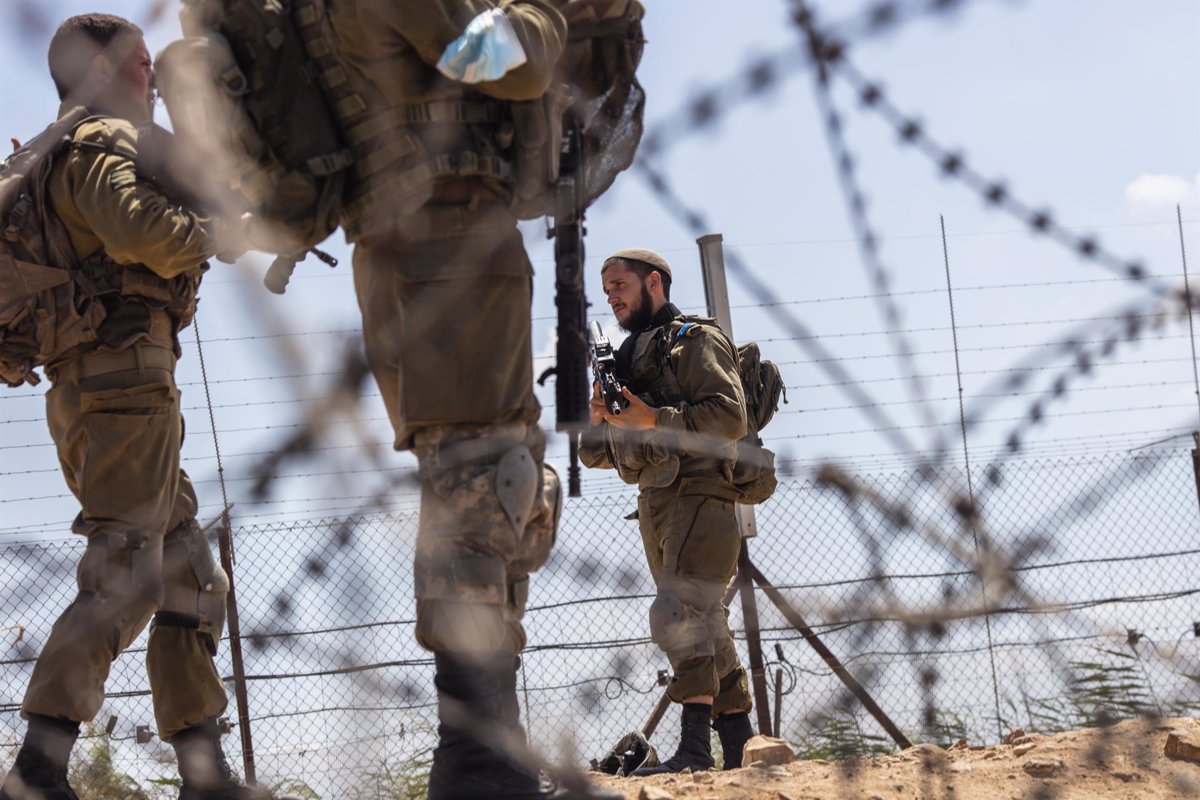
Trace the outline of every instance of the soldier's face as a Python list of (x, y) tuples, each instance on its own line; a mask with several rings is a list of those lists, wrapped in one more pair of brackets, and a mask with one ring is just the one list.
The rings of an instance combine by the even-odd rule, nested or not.
[(128, 92), (131, 104), (144, 110), (144, 119), (130, 120), (137, 123), (150, 121), (153, 115), (154, 92), (153, 83), (153, 62), (144, 40), (141, 36), (130, 36), (130, 45), (123, 61), (118, 64), (117, 80), (123, 90)]
[(628, 268), (624, 262), (614, 261), (604, 271), (602, 277), (602, 285), (610, 306), (621, 328), (629, 332), (641, 329), (653, 315), (653, 302), (644, 280)]
[(153, 115), (154, 90), (153, 85), (153, 63), (148, 49), (142, 36), (130, 33), (120, 36), (109, 45), (103, 57), (109, 62), (111, 72), (107, 87), (104, 92), (107, 104), (134, 123), (139, 124), (150, 121)]

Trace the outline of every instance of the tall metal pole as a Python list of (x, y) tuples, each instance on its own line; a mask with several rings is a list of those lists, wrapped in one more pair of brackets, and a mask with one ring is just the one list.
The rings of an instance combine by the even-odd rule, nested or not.
[[(748, 539), (758, 535), (753, 507), (736, 504), (735, 511), (742, 540), (739, 554), (737, 582), (744, 617), (751, 672), (751, 679), (760, 733), (769, 733), (772, 729), (772, 724), (765, 666), (762, 649), (761, 630), (753, 582), (751, 575), (753, 569), (748, 550)], [(709, 234), (698, 238), (708, 312), (732, 341), (734, 337), (723, 253), (723, 237), (719, 234)]]
[(229, 589), (227, 596), (227, 621), (230, 638), (230, 647), (234, 678), (235, 696), (238, 713), (245, 779), (252, 784), (256, 783), (256, 772), (254, 760), (244, 665), (241, 646), (241, 637), (235, 586), (234, 568), (236, 561), (233, 545), (230, 512), (232, 507), (229, 501), (215, 416), (200, 330), (200, 321), (197, 317), (192, 324), (196, 339), (200, 368), (210, 420), (217, 466), (217, 472), (223, 500), (223, 508), (218, 539), (220, 561), (228, 579)]
[[(973, 508), (976, 502), (973, 489), (965, 415), (964, 394), (953, 292), (945, 222), (944, 216), (939, 215), (944, 258), (946, 281), (951, 321), (960, 413), (960, 423), (969, 499)], [(994, 645), (989, 613), (985, 613), (989, 605), (985, 584), (981, 581), (981, 595), (985, 612), (984, 617), (994, 694), (994, 705), (998, 735), (1001, 739), (1004, 734), (999, 702), (998, 678)], [(978, 539), (974, 524), (971, 524), (971, 531), (974, 547), (978, 553)]]
[[(1193, 315), (1193, 311), (1196, 301), (1191, 292), (1183, 226), (1180, 204), (1177, 204), (1177, 219), (1181, 251), (1191, 346), (1195, 396), (1200, 411), (1200, 368), (1197, 364), (1197, 353)], [(1194, 474), (1197, 487), (1197, 497), (1200, 502), (1200, 426), (1193, 434), (1194, 445), (1192, 455)]]
[(248, 783), (257, 784), (248, 701), (247, 684), (243, 657), (234, 572), (235, 562), (229, 516), (227, 512), (223, 516), (222, 524), (219, 534), (219, 553), (222, 566), (228, 576), (229, 590), (227, 597), (227, 620), (229, 632), (229, 643), (234, 676), (235, 699), (237, 708), (245, 778)]

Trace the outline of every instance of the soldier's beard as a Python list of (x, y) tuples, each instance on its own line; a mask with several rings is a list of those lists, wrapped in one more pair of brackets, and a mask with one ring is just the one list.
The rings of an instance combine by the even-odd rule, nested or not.
[(649, 327), (654, 317), (653, 306), (653, 300), (643, 280), (641, 288), (641, 294), (636, 307), (631, 307), (629, 316), (625, 323), (618, 323), (620, 328), (628, 333), (638, 333)]

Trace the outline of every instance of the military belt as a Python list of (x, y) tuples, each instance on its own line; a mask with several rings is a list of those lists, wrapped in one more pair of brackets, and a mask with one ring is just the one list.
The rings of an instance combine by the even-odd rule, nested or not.
[(55, 381), (65, 379), (77, 383), (85, 379), (123, 371), (134, 371), (143, 372), (149, 369), (158, 369), (170, 372), (174, 370), (177, 359), (172, 350), (163, 346), (143, 344), (138, 344), (120, 351), (93, 351), (55, 365), (49, 369), (51, 379)]

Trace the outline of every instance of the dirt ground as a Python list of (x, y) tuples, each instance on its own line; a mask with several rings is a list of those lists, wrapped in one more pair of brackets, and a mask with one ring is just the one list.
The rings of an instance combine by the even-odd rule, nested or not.
[(734, 771), (658, 776), (641, 779), (588, 775), (597, 783), (623, 792), (628, 800), (901, 800), (1081, 800), (1096, 798), (1139, 800), (1200, 797), (1200, 720), (1165, 719), (1152, 722), (1127, 722), (1105, 729), (1088, 729), (1047, 736), (1015, 730), (999, 747), (976, 747), (961, 741), (947, 750), (927, 743), (896, 754), (844, 763), (799, 760), (783, 766), (751, 766)]

